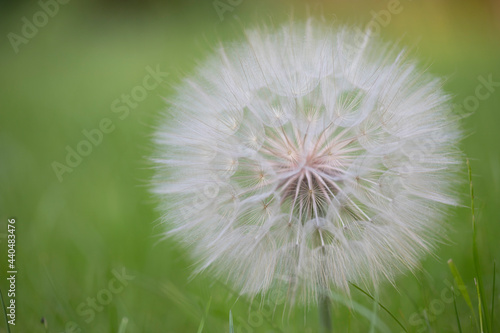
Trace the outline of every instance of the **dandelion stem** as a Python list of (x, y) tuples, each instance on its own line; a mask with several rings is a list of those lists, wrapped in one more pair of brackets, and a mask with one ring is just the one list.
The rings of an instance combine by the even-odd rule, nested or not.
[(322, 333), (331, 333), (332, 331), (331, 310), (331, 300), (329, 296), (327, 295), (322, 295), (321, 297), (320, 295), (319, 306), (319, 313), (320, 325), (322, 328)]

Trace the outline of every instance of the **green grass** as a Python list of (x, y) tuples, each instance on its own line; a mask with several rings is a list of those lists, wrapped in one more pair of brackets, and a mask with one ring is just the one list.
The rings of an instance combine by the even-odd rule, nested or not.
[[(240, 23), (230, 15), (238, 15), (243, 25), (287, 19), (288, 3), (259, 1), (245, 1), (221, 22), (210, 1), (187, 5), (152, 6), (128, 10), (124, 7), (98, 7), (70, 2), (16, 55), (4, 37), (0, 51), (0, 287), (5, 301), (8, 288), (5, 278), (6, 249), (5, 234), (7, 218), (16, 217), (17, 257), (17, 324), (11, 332), (69, 332), (76, 326), (84, 332), (223, 332), (251, 330), (255, 332), (318, 332), (318, 314), (316, 307), (294, 309), (275, 308), (257, 299), (252, 303), (205, 275), (191, 279), (193, 262), (174, 240), (159, 241), (158, 213), (147, 189), (152, 172), (147, 159), (151, 152), (150, 138), (158, 114), (166, 106), (162, 98), (172, 93), (172, 87), (202, 59), (218, 41), (239, 37)], [(479, 332), (481, 322), (485, 332), (493, 333), (499, 326), (494, 262), (499, 256), (500, 212), (497, 207), (500, 196), (500, 153), (496, 147), (500, 141), (499, 122), (500, 89), (481, 102), (475, 113), (462, 121), (468, 135), (461, 146), (474, 167), (474, 208), (456, 208), (448, 221), (452, 228), (447, 244), (440, 245), (434, 257), (424, 258), (421, 271), (399, 275), (395, 286), (384, 284), (378, 292), (354, 292), (350, 301), (337, 297), (332, 307), (333, 332)], [(431, 64), (429, 71), (448, 78), (445, 87), (458, 103), (475, 93), (479, 75), (500, 81), (498, 30), (490, 21), (490, 9), (477, 5), (458, 5), (425, 1), (426, 7), (409, 0), (382, 33), (388, 40), (403, 37), (402, 44), (413, 45), (419, 40), (415, 56)], [(82, 130), (96, 128), (104, 117), (111, 119), (115, 127), (81, 164), (59, 182), (51, 167), (52, 161), (64, 161), (66, 146), (75, 147), (84, 137)], [(123, 120), (110, 108), (113, 101), (142, 82), (148, 66), (157, 66), (169, 73), (168, 82), (159, 86)], [(382, 10), (385, 4), (367, 1), (354, 4), (323, 4), (323, 9), (316, 9), (316, 2), (308, 1), (311, 11), (320, 10), (324, 15), (355, 23), (367, 22), (371, 10)], [(90, 298), (96, 298), (122, 268), (133, 278), (90, 318), (77, 309)], [(20, 29), (21, 17), (31, 15), (38, 10), (37, 2), (4, 10), (0, 24), (3, 34)], [(462, 195), (464, 207), (468, 203), (467, 168), (464, 159)], [(296, 17), (303, 15), (302, 4), (297, 1)], [(0, 332), (8, 331), (0, 318)], [(445, 261), (453, 257), (450, 267)]]
[[(471, 315), (474, 319), (476, 330), (481, 333), (486, 332), (493, 332), (494, 322), (494, 303), (496, 295), (495, 292), (496, 266), (495, 261), (493, 264), (492, 290), (491, 293), (491, 308), (488, 310), (485, 306), (486, 302), (483, 282), (483, 272), (480, 266), (480, 260), (481, 254), (479, 250), (477, 239), (477, 232), (478, 232), (476, 220), (474, 193), (474, 188), (472, 180), (472, 170), (469, 159), (467, 161), (468, 175), (471, 205), (472, 233), (473, 237), (472, 242), (472, 248), (475, 273), (474, 281), (477, 298), (477, 314), (462, 278), (457, 268), (452, 259), (447, 260), (449, 267), (457, 285), (470, 311)], [(454, 296), (454, 306), (457, 319), (457, 325), (460, 332), (462, 331), (456, 303), (455, 294)], [(490, 310), (490, 316), (487, 315)]]
[[(469, 308), (475, 323), (477, 328), (479, 328), (477, 317), (468, 292), (465, 284), (455, 264), (454, 264), (452, 259), (449, 259), (448, 262), (451, 272), (454, 278), (455, 282), (463, 297), (468, 307)], [(455, 299), (454, 297), (454, 301), (455, 303)]]
[(229, 333), (234, 333), (234, 326), (232, 314), (231, 310), (230, 309), (229, 316)]
[(369, 298), (375, 303), (379, 306), (396, 322), (404, 332), (408, 332), (404, 325), (398, 319), (391, 311), (378, 301), (371, 295), (366, 291), (361, 288), (355, 284), (351, 283), (353, 287), (361, 292)]

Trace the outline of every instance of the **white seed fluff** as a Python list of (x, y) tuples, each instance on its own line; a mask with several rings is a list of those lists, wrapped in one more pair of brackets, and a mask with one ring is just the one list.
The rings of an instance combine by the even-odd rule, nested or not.
[(289, 292), (289, 302), (314, 303), (321, 294), (331, 288), (349, 292), (349, 281), (371, 287), (386, 279), (393, 281), (397, 273), (417, 268), (421, 257), (430, 252), (446, 231), (446, 207), (455, 204), (456, 171), (462, 161), (457, 147), (461, 134), (456, 121), (450, 118), (449, 97), (442, 92), (442, 81), (423, 72), (395, 46), (347, 28), (327, 28), (312, 20), (303, 24), (289, 24), (275, 31), (263, 29), (247, 32), (245, 42), (222, 47), (180, 85), (156, 134), (157, 151), (154, 160), (157, 167), (153, 186), (160, 200), (168, 235), (174, 235), (188, 248), (198, 263), (198, 272), (206, 270), (241, 293), (251, 295), (264, 294), (272, 288), (283, 288)]

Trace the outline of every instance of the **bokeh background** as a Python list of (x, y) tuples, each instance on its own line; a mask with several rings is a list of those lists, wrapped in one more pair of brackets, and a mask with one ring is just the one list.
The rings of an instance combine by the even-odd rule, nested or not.
[[(387, 10), (394, 1), (188, 0), (181, 1), (129, 0), (53, 1), (5, 1), (0, 8), (0, 287), (6, 301), (7, 239), (7, 219), (15, 217), (17, 227), (17, 321), (11, 332), (192, 332), (229, 332), (229, 310), (233, 316), (235, 332), (318, 332), (316, 308), (288, 311), (239, 298), (223, 285), (207, 276), (191, 277), (192, 261), (173, 240), (161, 240), (162, 227), (148, 186), (152, 173), (148, 158), (152, 151), (151, 134), (173, 86), (196, 67), (219, 41), (238, 40), (245, 28), (263, 24), (278, 25), (292, 17), (322, 16), (328, 22), (365, 26), (376, 12)], [(487, 98), (475, 98), (482, 77), (500, 83), (500, 3), (496, 0), (399, 0), (400, 13), (391, 15), (388, 24), (381, 25), (380, 34), (384, 39), (401, 41), (428, 71), (447, 78), (445, 88), (454, 98), (458, 113), (463, 102), (474, 112), (462, 121), (468, 135), (461, 146), (471, 161), (476, 195), (479, 252), (486, 304), (490, 312), (492, 297), (500, 305), (499, 293), (493, 290), (493, 260), (500, 258), (500, 85), (492, 86)], [(433, 257), (424, 259), (421, 271), (399, 277), (395, 286), (383, 285), (378, 299), (402, 324), (408, 332), (458, 332), (457, 320), (448, 285), (454, 282), (446, 261), (452, 257), (461, 274), (476, 309), (477, 303), (472, 255), (472, 232), (465, 160), (463, 178), (463, 207), (456, 208), (449, 222), (454, 231)], [(360, 292), (354, 291), (352, 308), (337, 303), (332, 310), (335, 332), (403, 332), (397, 322)], [(74, 150), (85, 137), (84, 132), (98, 128), (104, 119), (110, 119), (112, 130), (78, 163), (59, 178), (54, 171), (54, 161), (66, 165), (67, 147)], [(126, 107), (128, 111), (115, 112), (122, 96), (141, 86), (149, 71), (157, 69), (168, 74), (141, 100)], [(457, 294), (457, 308), (464, 332), (476, 332), (467, 302)], [(32, 30), (24, 26), (35, 19), (39, 26)], [(129, 277), (117, 282), (116, 276), (125, 273)], [(495, 321), (493, 331), (500, 331), (500, 320)], [(39, 11), (52, 12), (45, 21)], [(0, 316), (0, 332), (7, 331)], [(59, 8), (46, 7), (45, 3), (57, 3)], [(95, 309), (91, 310), (92, 298), (97, 298)], [(363, 315), (362, 309), (368, 310), (373, 316)]]

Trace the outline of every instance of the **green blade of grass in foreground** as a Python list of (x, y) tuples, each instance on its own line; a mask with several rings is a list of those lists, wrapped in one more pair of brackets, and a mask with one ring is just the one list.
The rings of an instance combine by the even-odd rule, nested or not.
[(127, 317), (123, 317), (119, 327), (118, 333), (124, 333), (126, 332), (126, 328), (128, 324), (128, 319)]
[[(474, 198), (474, 190), (472, 181), (472, 177), (471, 166), (468, 158), (467, 160), (468, 174), (470, 192), (471, 204), (471, 208), (473, 235), (473, 259), (476, 276), (477, 280), (477, 284), (476, 289), (477, 289), (478, 297), (484, 295), (484, 290), (480, 266), (478, 245), (477, 244), (477, 232), (475, 215)], [(484, 322), (486, 325), (486, 332), (489, 332), (489, 322), (487, 312), (485, 308), (483, 298), (479, 297), (479, 303), (478, 314), (480, 318), (480, 323)], [(481, 326), (481, 332), (483, 332), (483, 328)]]
[(211, 304), (212, 297), (211, 296), (205, 308), (205, 311), (204, 316), (203, 316), (198, 329), (197, 332), (198, 333), (202, 333), (204, 327), (205, 319), (207, 318), (209, 309)]
[(483, 320), (482, 313), (483, 313), (481, 303), (482, 303), (481, 294), (480, 292), (478, 283), (476, 279), (474, 279), (474, 280), (476, 287), (478, 298), (478, 311), (479, 315), (480, 331), (482, 333), (484, 332), (483, 324)]
[(206, 318), (202, 317), (199, 327), (197, 331), (197, 333), (202, 333), (204, 326), (205, 319)]
[(372, 317), (370, 321), (370, 328), (369, 333), (375, 333), (375, 329), (376, 323), (378, 316), (377, 317), (378, 307), (378, 298), (377, 296), (377, 301), (373, 301), (372, 310)]
[(234, 333), (233, 319), (231, 310), (230, 309), (229, 316), (229, 333)]
[(455, 313), (456, 316), (458, 329), (459, 333), (462, 333), (462, 327), (461, 329), (460, 318), (458, 312), (458, 310), (456, 302), (456, 297), (453, 286), (451, 288), (453, 296), (453, 300)]
[(384, 305), (379, 302), (371, 295), (355, 284), (353, 283), (349, 283), (353, 286), (379, 305), (380, 307), (394, 319), (404, 331), (404, 332), (408, 332), (406, 328), (402, 324)]
[[(336, 293), (330, 290), (330, 298), (338, 304), (342, 304), (349, 308), (368, 320), (371, 320), (373, 314), (371, 310), (349, 298), (342, 294)], [(380, 318), (375, 322), (373, 322), (377, 330), (382, 333), (391, 332), (388, 326)]]
[(452, 259), (449, 259), (448, 262), (449, 267), (451, 272), (458, 287), (472, 314), (477, 327), (478, 327), (478, 324), (476, 315), (469, 295), (467, 289), (459, 272), (457, 268)]

